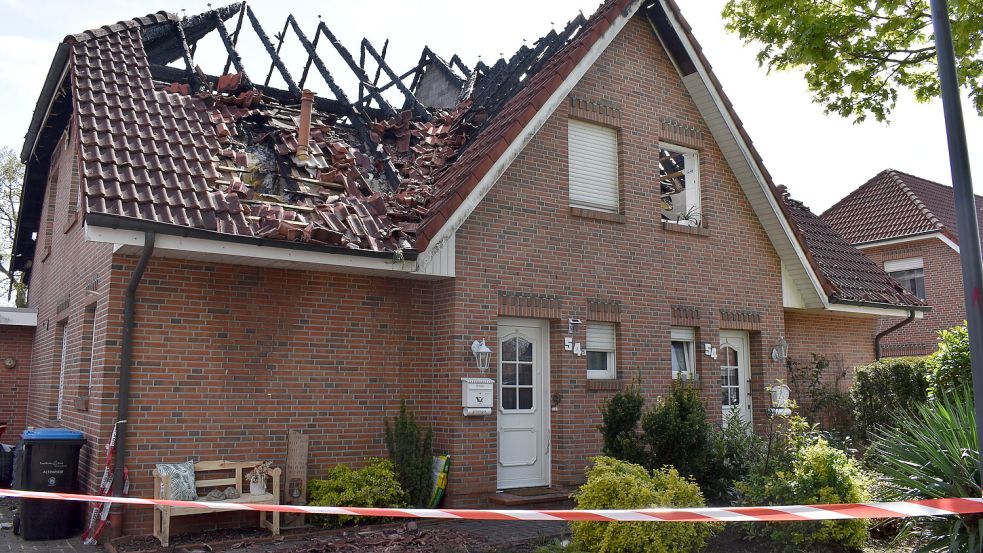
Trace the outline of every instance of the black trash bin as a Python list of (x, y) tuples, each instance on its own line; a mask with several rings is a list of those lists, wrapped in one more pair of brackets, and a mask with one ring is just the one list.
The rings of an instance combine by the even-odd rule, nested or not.
[[(36, 491), (78, 493), (77, 473), (80, 450), (86, 442), (81, 432), (60, 428), (45, 428), (24, 431), (15, 452), (13, 489)], [(81, 523), (81, 502), (33, 499), (21, 499), (14, 525), (25, 540), (44, 540), (69, 538), (79, 531)]]

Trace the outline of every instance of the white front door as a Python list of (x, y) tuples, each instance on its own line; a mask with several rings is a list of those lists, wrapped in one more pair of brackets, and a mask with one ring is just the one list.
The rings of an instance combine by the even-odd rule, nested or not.
[(499, 366), (498, 371), (498, 458), (497, 489), (544, 486), (550, 484), (548, 375), (548, 329), (546, 321), (523, 319), (500, 319), (498, 329)]
[(720, 330), (720, 337), (721, 342), (718, 351), (718, 358), (721, 370), (722, 406), (723, 423), (726, 423), (734, 413), (738, 414), (745, 423), (751, 423), (749, 341), (748, 332), (738, 331)]

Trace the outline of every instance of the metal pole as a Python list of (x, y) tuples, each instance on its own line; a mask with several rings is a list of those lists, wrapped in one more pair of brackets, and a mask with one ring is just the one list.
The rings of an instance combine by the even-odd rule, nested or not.
[[(983, 267), (976, 207), (972, 184), (967, 144), (954, 56), (947, 0), (930, 0), (937, 53), (952, 180), (954, 191), (968, 333), (977, 426), (983, 421), (983, 302)], [(983, 432), (978, 432), (979, 439), (978, 448), (983, 452)]]

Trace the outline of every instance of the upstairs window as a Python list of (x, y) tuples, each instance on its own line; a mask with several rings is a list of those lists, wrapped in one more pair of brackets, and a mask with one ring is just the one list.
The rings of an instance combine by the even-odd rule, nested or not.
[(620, 213), (618, 142), (617, 129), (571, 119), (568, 122), (568, 140), (569, 194), (571, 207), (614, 213)]
[(587, 327), (587, 348), (588, 378), (595, 379), (612, 379), (616, 377), (616, 361), (615, 357), (616, 347), (616, 328), (614, 323), (588, 322)]
[(663, 221), (700, 226), (702, 221), (699, 175), (699, 165), (698, 152), (692, 149), (660, 143), (659, 171), (660, 179), (660, 197)]
[(923, 262), (922, 257), (912, 258), (886, 261), (884, 264), (884, 270), (905, 288), (921, 299), (925, 299), (925, 288)]
[(672, 379), (680, 379), (687, 380), (695, 378), (695, 329), (690, 327), (673, 327), (671, 330), (671, 343), (672, 357), (671, 361), (672, 375)]

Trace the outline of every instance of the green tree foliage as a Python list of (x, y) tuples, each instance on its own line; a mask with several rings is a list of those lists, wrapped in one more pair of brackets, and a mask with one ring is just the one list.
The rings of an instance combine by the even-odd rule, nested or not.
[(638, 462), (639, 455), (638, 442), (636, 437), (638, 424), (641, 418), (644, 401), (638, 383), (633, 383), (623, 390), (606, 400), (602, 408), (603, 423), (600, 428), (603, 439), (603, 453), (607, 456), (629, 461)]
[(928, 381), (928, 365), (924, 359), (895, 358), (882, 360), (857, 368), (854, 382), (850, 391), (853, 407), (853, 437), (861, 447), (869, 443), (874, 429), (878, 426), (892, 424), (894, 414), (902, 410), (911, 408), (926, 401)]
[[(622, 509), (688, 507), (702, 507), (706, 504), (699, 488), (695, 483), (681, 476), (675, 469), (668, 467), (650, 472), (641, 466), (607, 457), (597, 457), (587, 472), (587, 481), (575, 495), (577, 509)], [(574, 539), (584, 550), (599, 553), (676, 553), (703, 551), (707, 538), (720, 529), (720, 525), (715, 523), (623, 522), (571, 522)]]
[(966, 387), (972, 388), (972, 368), (970, 360), (968, 332), (967, 327), (963, 325), (940, 331), (939, 335), (940, 339), (938, 350), (929, 357), (930, 374), (929, 391), (932, 395), (939, 395)]
[[(405, 492), (399, 482), (392, 461), (384, 459), (372, 459), (366, 467), (356, 470), (343, 465), (336, 466), (329, 472), (326, 479), (313, 479), (308, 482), (309, 505), (316, 506), (392, 507), (403, 507), (407, 505)], [(348, 516), (316, 515), (313, 521), (324, 526), (338, 526), (356, 520), (360, 517)]]
[(432, 490), (433, 469), (432, 428), (428, 427), (425, 433), (419, 426), (412, 412), (408, 411), (405, 400), (401, 402), (399, 416), (392, 424), (386, 419), (385, 424), (385, 440), (391, 459), (395, 466), (401, 485), (406, 491), (410, 504), (419, 507), (427, 507)]
[(648, 453), (645, 466), (650, 469), (656, 469), (666, 465), (674, 467), (683, 475), (694, 478), (699, 482), (705, 482), (705, 476), (710, 427), (705, 407), (696, 388), (691, 385), (675, 382), (671, 386), (669, 394), (659, 399), (654, 406), (643, 415), (641, 424)]
[[(980, 497), (981, 492), (977, 432), (972, 390), (965, 386), (958, 390), (944, 394), (933, 401), (918, 405), (914, 410), (897, 413), (892, 424), (874, 430), (875, 439), (868, 453), (868, 461), (880, 477), (886, 500), (904, 500), (963, 497)], [(960, 517), (922, 517), (901, 519), (901, 534), (916, 537), (919, 552), (977, 552), (983, 549), (983, 519), (976, 515)]]
[[(823, 105), (826, 111), (861, 121), (871, 114), (879, 121), (885, 121), (895, 105), (901, 90), (910, 91), (918, 101), (928, 101), (940, 95), (935, 47), (928, 0), (729, 0), (723, 11), (727, 29), (738, 34), (746, 43), (758, 43), (757, 61), (770, 69), (802, 69), (815, 101)], [(980, 55), (983, 42), (983, 4), (978, 0), (951, 0), (949, 4), (958, 74), (978, 113), (983, 115), (983, 62)]]
[(23, 293), (22, 286), (11, 272), (11, 256), (16, 228), (24, 173), (24, 169), (15, 152), (10, 147), (2, 147), (0, 151), (0, 303), (4, 303), (3, 299), (13, 283), (13, 287), (18, 294), (17, 306), (24, 307)]

